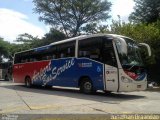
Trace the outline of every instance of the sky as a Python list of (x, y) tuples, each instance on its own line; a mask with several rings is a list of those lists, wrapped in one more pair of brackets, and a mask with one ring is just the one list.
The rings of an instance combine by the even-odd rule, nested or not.
[[(43, 35), (49, 31), (49, 27), (44, 24), (44, 23), (39, 21), (38, 19), (39, 15), (33, 12), (34, 5), (32, 2), (32, 0), (0, 0), (0, 37), (5, 38), (3, 39), (10, 42), (14, 42), (18, 36), (20, 34), (27, 33), (33, 35), (34, 37), (38, 36), (39, 38), (43, 37)], [(110, 0), (108, 1), (112, 2), (111, 13), (109, 14), (113, 17), (109, 20), (114, 19), (114, 20), (118, 19), (117, 15), (120, 15), (122, 20), (127, 22), (129, 14), (133, 11), (134, 4), (133, 0)]]

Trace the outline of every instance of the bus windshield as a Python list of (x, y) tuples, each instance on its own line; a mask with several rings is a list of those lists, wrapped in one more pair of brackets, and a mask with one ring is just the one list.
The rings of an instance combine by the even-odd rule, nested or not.
[(130, 67), (137, 66), (143, 66), (143, 62), (140, 54), (140, 49), (137, 43), (134, 41), (128, 38), (122, 37), (120, 38), (124, 39), (127, 45), (127, 54), (120, 52), (121, 51), (120, 49), (120, 45), (121, 43), (120, 42), (116, 42), (116, 45), (118, 50), (120, 61), (122, 65), (122, 67), (125, 66), (129, 66), (127, 67), (132, 66)]

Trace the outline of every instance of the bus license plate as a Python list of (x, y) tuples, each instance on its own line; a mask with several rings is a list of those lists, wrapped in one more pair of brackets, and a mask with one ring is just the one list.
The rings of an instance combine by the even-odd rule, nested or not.
[(141, 88), (141, 85), (137, 85), (137, 88)]

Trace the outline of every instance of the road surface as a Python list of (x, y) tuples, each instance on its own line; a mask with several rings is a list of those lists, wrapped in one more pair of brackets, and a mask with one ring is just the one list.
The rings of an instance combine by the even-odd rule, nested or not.
[(95, 93), (97, 94), (92, 95), (88, 95), (80, 93), (78, 90), (64, 89), (59, 89), (55, 88), (51, 89), (37, 88), (27, 88), (23, 86), (21, 86), (11, 82), (0, 81), (0, 113), (4, 113), (25, 114), (103, 114), (116, 113), (120, 114), (125, 113), (149, 113), (160, 114), (160, 92), (141, 91), (139, 92), (117, 93), (113, 93), (108, 95), (104, 93), (100, 92)]

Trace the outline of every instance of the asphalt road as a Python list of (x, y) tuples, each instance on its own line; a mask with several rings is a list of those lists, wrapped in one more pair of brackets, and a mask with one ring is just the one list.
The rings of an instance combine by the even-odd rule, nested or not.
[(104, 93), (100, 92), (95, 93), (97, 94), (91, 95), (86, 95), (81, 93), (77, 90), (67, 89), (62, 88), (60, 89), (55, 88), (51, 89), (37, 88), (27, 88), (10, 82), (0, 81), (0, 113), (4, 113), (23, 114), (98, 114), (121, 113), (149, 113), (160, 114), (160, 92), (141, 91), (139, 92), (117, 93), (113, 93), (108, 95)]

